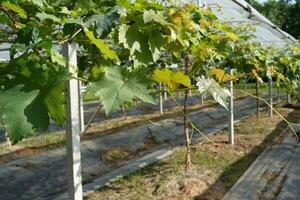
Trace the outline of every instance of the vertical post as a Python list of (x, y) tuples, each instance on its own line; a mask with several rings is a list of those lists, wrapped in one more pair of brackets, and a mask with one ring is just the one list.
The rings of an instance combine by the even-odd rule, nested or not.
[(192, 97), (192, 89), (190, 89), (189, 92), (189, 97)]
[[(234, 118), (233, 101), (233, 81), (231, 81), (233, 80), (229, 81), (229, 88), (231, 96), (230, 95), (229, 104), (229, 108), (228, 106), (229, 113), (229, 117), (228, 134), (228, 142), (230, 145), (234, 145)], [(233, 69), (229, 69), (230, 75), (233, 75), (234, 70)]]
[(244, 83), (244, 90), (247, 91), (247, 78), (245, 78)]
[(204, 103), (204, 96), (202, 95), (200, 96), (201, 100), (200, 98), (200, 104), (203, 105)]
[(164, 100), (166, 101), (168, 99), (167, 94), (167, 87), (168, 86), (164, 85), (164, 91), (165, 89), (164, 96)]
[[(159, 99), (160, 111), (160, 115), (164, 114), (163, 113), (163, 98), (161, 90), (159, 93)], [(162, 83), (159, 83), (158, 87), (160, 91), (162, 88)]]
[(82, 95), (83, 97), (82, 92), (83, 92), (82, 87), (81, 81), (79, 81), (78, 93), (80, 94), (80, 114), (79, 112), (80, 118), (80, 132), (83, 132), (85, 128), (84, 119), (84, 107), (83, 100)]
[(277, 103), (279, 103), (280, 99), (280, 86), (278, 85), (276, 85), (277, 91), (276, 89)]
[(286, 90), (287, 94), (286, 92), (287, 96), (287, 103), (290, 104), (291, 102), (291, 96), (289, 92), (289, 88), (286, 84)]
[(269, 80), (269, 102), (270, 106), (269, 111), (269, 117), (273, 117), (273, 88), (272, 77), (270, 77)]
[(4, 141), (8, 146), (12, 146), (10, 139), (8, 135), (8, 132), (4, 130)]
[(258, 118), (260, 112), (259, 109), (259, 98), (258, 100), (259, 96), (259, 83), (257, 79), (256, 80), (256, 94), (255, 92), (256, 98), (256, 114)]
[[(80, 84), (78, 80), (72, 79), (66, 82), (67, 93), (66, 96), (67, 103), (66, 108), (67, 115), (66, 126), (67, 156), (67, 162), (68, 166), (67, 170), (68, 174), (68, 191), (70, 200), (82, 200), (82, 188), (81, 165), (80, 138), (81, 119), (80, 112), (80, 104), (81, 100), (80, 95)], [(70, 44), (68, 43), (63, 45), (63, 54), (67, 61), (67, 67), (72, 75), (77, 76), (75, 68), (77, 67), (77, 45), (74, 43)]]

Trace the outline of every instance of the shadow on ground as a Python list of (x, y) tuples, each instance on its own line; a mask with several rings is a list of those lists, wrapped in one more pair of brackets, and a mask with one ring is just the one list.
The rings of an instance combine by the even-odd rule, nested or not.
[[(219, 193), (224, 193), (221, 195), (217, 195), (221, 199), (225, 194), (235, 183), (250, 166), (257, 158), (267, 147), (273, 143), (281, 140), (279, 136), (287, 125), (283, 120), (277, 124), (276, 128), (267, 136), (261, 144), (252, 149), (252, 151), (231, 165), (227, 167), (227, 168), (219, 177), (214, 184), (213, 184), (204, 192), (200, 195), (194, 198), (194, 200), (206, 200), (211, 199), (216, 200), (216, 191)], [(288, 107), (295, 109), (294, 111), (290, 113), (286, 118), (291, 122), (296, 122), (299, 118), (300, 112), (300, 108), (295, 107), (289, 105)]]

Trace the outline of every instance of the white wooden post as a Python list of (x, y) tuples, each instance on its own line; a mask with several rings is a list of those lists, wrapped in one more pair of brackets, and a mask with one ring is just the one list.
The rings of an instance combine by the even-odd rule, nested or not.
[(202, 94), (200, 97), (200, 104), (203, 105), (204, 103), (204, 96)]
[(288, 86), (286, 84), (286, 91), (287, 99), (287, 103), (290, 104), (291, 102), (291, 95), (290, 95)]
[(273, 117), (273, 90), (272, 86), (273, 88), (272, 78), (269, 78), (269, 102), (270, 106), (269, 111), (269, 117)]
[(245, 78), (244, 81), (244, 90), (247, 91), (247, 78)]
[(82, 87), (81, 81), (79, 81), (79, 88), (78, 86), (79, 91), (78, 91), (80, 95), (80, 114), (79, 112), (80, 116), (80, 132), (83, 132), (85, 128), (84, 119), (84, 105), (82, 95), (83, 97), (82, 92), (83, 92)]
[(167, 94), (167, 87), (168, 86), (164, 85), (164, 91), (165, 89), (164, 96), (165, 101), (168, 99)]
[[(79, 80), (71, 79), (66, 82), (67, 91), (66, 98), (67, 102), (66, 109), (67, 114), (66, 127), (67, 154), (68, 187), (69, 199), (72, 200), (82, 200), (82, 188), (81, 165), (80, 138), (81, 127), (80, 104), (81, 106), (80, 89), (80, 85)], [(73, 76), (77, 76), (76, 72), (77, 64), (77, 46), (75, 43), (69, 44), (63, 44), (63, 54), (67, 61), (67, 67)]]
[[(159, 101), (160, 111), (160, 115), (164, 114), (163, 113), (163, 96), (161, 90), (159, 93)], [(159, 83), (158, 88), (160, 91), (162, 88), (162, 83)]]
[[(229, 81), (229, 88), (231, 96), (230, 96), (229, 100), (229, 104), (228, 108), (229, 112), (229, 116), (228, 133), (228, 142), (230, 145), (234, 145), (234, 118), (233, 101), (233, 84), (233, 80)], [(234, 71), (233, 69), (229, 69), (230, 76), (231, 74), (232, 76)]]

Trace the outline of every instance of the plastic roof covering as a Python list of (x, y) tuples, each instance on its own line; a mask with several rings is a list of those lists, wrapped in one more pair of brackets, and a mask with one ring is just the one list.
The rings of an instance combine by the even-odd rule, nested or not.
[(287, 33), (280, 29), (246, 2), (243, 0), (208, 0), (202, 1), (198, 0), (194, 0), (195, 3), (199, 3), (200, 6), (204, 4), (210, 8), (217, 16), (220, 20), (229, 21), (234, 25), (242, 24), (249, 24), (255, 27), (256, 31), (254, 34), (257, 37), (253, 41), (259, 42), (265, 45), (271, 46), (275, 46), (281, 48), (285, 47), (287, 45), (292, 45), (299, 42), (297, 40)]
[[(9, 52), (10, 45), (7, 43), (3, 43), (1, 44), (0, 45), (0, 49), (1, 51), (2, 50), (1, 52), (0, 50), (0, 62), (2, 61), (6, 61), (9, 60), (10, 57)], [(3, 51), (4, 50), (2, 49), (7, 49), (7, 51)]]
[[(192, 2), (197, 3), (200, 5), (204, 3), (205, 4), (212, 9), (213, 12), (217, 15), (220, 20), (229, 21), (236, 25), (241, 23), (245, 24), (249, 24), (256, 27), (256, 31), (255, 33), (256, 37), (253, 41), (264, 43), (262, 44), (280, 47), (284, 47), (287, 45), (292, 45), (298, 43), (297, 40), (287, 33), (283, 31), (277, 27), (271, 22), (252, 7), (248, 3), (243, 0), (207, 0), (203, 1), (199, 0), (183, 0), (183, 2)], [(9, 60), (9, 51), (0, 51), (0, 61)], [(8, 48), (9, 50), (10, 44), (0, 44), (0, 50)], [(218, 8), (221, 6), (221, 9)]]

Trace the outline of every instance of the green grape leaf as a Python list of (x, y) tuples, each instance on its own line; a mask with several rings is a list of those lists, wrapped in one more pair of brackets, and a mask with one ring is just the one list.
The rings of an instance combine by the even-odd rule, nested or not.
[(144, 84), (136, 78), (135, 72), (126, 72), (122, 71), (120, 67), (104, 67), (105, 74), (100, 78), (100, 80), (89, 85), (89, 91), (94, 91), (96, 96), (100, 99), (104, 108), (106, 115), (108, 115), (114, 110), (118, 109), (123, 104), (138, 98), (147, 103), (155, 104), (155, 101), (151, 95), (150, 92)]
[(34, 129), (46, 130), (50, 123), (50, 117), (54, 121), (61, 126), (64, 124), (66, 116), (64, 107), (65, 105), (65, 99), (64, 95), (65, 89), (64, 83), (69, 77), (68, 71), (63, 69), (58, 71), (55, 69), (49, 69), (45, 70), (39, 67), (28, 67), (28, 72), (26, 69), (21, 75), (17, 76), (15, 81), (19, 81), (27, 84), (27, 88), (29, 88), (32, 90), (38, 89), (39, 93), (34, 101), (27, 110), (28, 121), (33, 124)]
[(61, 21), (59, 18), (54, 15), (49, 14), (45, 13), (37, 13), (36, 16), (38, 18), (42, 21), (49, 19), (47, 20), (52, 20), (54, 22), (60, 23)]
[[(11, 124), (7, 130), (10, 135), (15, 135), (19, 136), (12, 142), (17, 142), (33, 133), (37, 130), (47, 130), (50, 123), (50, 118), (61, 126), (64, 124), (66, 117), (64, 106), (65, 106), (65, 99), (64, 95), (65, 89), (64, 85), (69, 76), (68, 70), (62, 69), (57, 72), (57, 69), (46, 67), (45, 69), (36, 62), (36, 56), (29, 56), (16, 62), (15, 66), (18, 68), (20, 66), (22, 67), (20, 71), (14, 75), (14, 78), (5, 82), (5, 88), (11, 88), (20, 87), (17, 85), (22, 85), (22, 91), (30, 92), (35, 90), (36, 94), (34, 98), (28, 99), (19, 99), (20, 106), (24, 104), (23, 110), (16, 110), (21, 113), (13, 113), (16, 115), (25, 115), (27, 124), (23, 126), (28, 128), (23, 132), (18, 132), (17, 127), (13, 127)], [(4, 101), (0, 101), (0, 106), (7, 106)], [(2, 100), (2, 94), (0, 99)]]
[(152, 21), (154, 21), (163, 25), (164, 25), (168, 24), (163, 15), (162, 12), (159, 11), (155, 12), (155, 11), (151, 9), (149, 10), (145, 10), (143, 14), (143, 17), (144, 23), (148, 23)]
[(115, 51), (111, 50), (106, 44), (104, 44), (103, 40), (95, 38), (94, 33), (91, 31), (85, 30), (86, 35), (90, 40), (90, 42), (94, 44), (103, 54), (105, 58), (107, 58), (117, 61), (119, 61), (119, 59)]
[(118, 23), (119, 21), (119, 15), (117, 11), (111, 11), (111, 12), (104, 14), (100, 14), (94, 15), (89, 18), (85, 21), (85, 26), (89, 28), (90, 29), (91, 27), (95, 27), (96, 32), (98, 36), (98, 37), (103, 38), (107, 36)]
[(30, 135), (34, 133), (32, 124), (28, 123), (28, 119), (25, 113), (25, 109), (31, 104), (38, 94), (39, 90), (26, 91), (23, 89), (25, 85), (16, 85), (15, 87), (5, 90), (0, 90), (0, 113), (1, 113), (0, 117), (3, 121), (7, 132), (12, 143), (15, 144), (23, 138)]
[(24, 0), (32, 3), (35, 5), (40, 8), (44, 8), (44, 4), (46, 4), (44, 0)]
[(153, 61), (152, 54), (148, 43), (148, 39), (146, 35), (140, 31), (136, 25), (129, 26), (124, 24), (120, 26), (119, 31), (119, 43), (124, 45), (125, 48), (130, 50), (130, 55), (134, 56), (138, 61), (145, 63)]
[(92, 0), (77, 0), (75, 4), (75, 10), (85, 10), (87, 13), (87, 11), (93, 9), (91, 10), (95, 9), (96, 5)]
[(51, 59), (53, 63), (56, 63), (61, 66), (65, 66), (66, 65), (66, 61), (64, 57), (59, 53), (55, 51), (52, 51), (51, 54)]
[(45, 97), (43, 102), (47, 109), (49, 114), (51, 117), (51, 119), (55, 121), (58, 125), (63, 126), (64, 123), (66, 119), (65, 106), (65, 98), (64, 94), (65, 90), (64, 82), (61, 82), (52, 88), (48, 94)]
[(27, 15), (26, 11), (22, 9), (19, 5), (14, 4), (8, 1), (4, 1), (6, 2), (2, 2), (2, 6), (17, 13), (18, 13), (19, 16), (24, 19), (27, 19)]
[(159, 59), (161, 55), (161, 51), (164, 49), (162, 48), (165, 42), (165, 41), (160, 32), (156, 30), (154, 30), (150, 33), (149, 38), (149, 43), (151, 50), (154, 62), (155, 62)]

